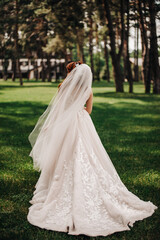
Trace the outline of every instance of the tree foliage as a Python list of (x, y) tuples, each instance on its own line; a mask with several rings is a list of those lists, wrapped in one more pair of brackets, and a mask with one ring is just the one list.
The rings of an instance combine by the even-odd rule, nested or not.
[[(46, 70), (43, 64), (43, 58), (47, 59), (48, 65), (50, 64), (50, 57), (57, 59), (64, 58), (66, 63), (70, 60), (81, 60), (90, 65), (93, 73), (93, 80), (98, 80), (102, 77), (109, 81), (112, 73), (109, 67), (112, 59), (113, 75), (117, 92), (123, 92), (123, 85), (125, 78), (129, 83), (129, 91), (133, 92), (133, 82), (138, 81), (139, 70), (144, 84), (146, 93), (150, 92), (153, 85), (153, 93), (160, 93), (160, 88), (158, 52), (158, 38), (156, 30), (157, 28), (156, 24), (160, 19), (158, 13), (160, 6), (159, 2), (155, 0), (111, 0), (76, 0), (46, 0), (42, 1), (38, 0), (2, 0), (0, 4), (0, 58), (3, 59), (3, 78), (7, 80), (7, 74), (8, 58), (13, 59), (13, 81), (17, 74), (22, 85), (22, 80), (20, 68), (19, 59), (23, 57), (32, 58), (41, 58), (43, 74), (42, 80), (45, 81), (49, 68)], [(130, 29), (135, 29), (135, 37), (134, 64), (131, 65), (129, 43), (131, 34)], [(141, 53), (142, 67), (138, 67), (138, 57)], [(142, 51), (139, 51), (139, 37), (141, 40)]]

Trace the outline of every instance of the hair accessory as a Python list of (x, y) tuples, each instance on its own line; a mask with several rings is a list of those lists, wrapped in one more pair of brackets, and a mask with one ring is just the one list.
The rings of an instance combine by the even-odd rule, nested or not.
[(75, 65), (76, 67), (80, 65), (81, 64), (77, 63)]

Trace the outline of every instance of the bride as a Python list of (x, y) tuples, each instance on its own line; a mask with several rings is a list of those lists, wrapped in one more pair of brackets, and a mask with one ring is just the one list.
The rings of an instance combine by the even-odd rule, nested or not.
[(59, 87), (46, 110), (41, 116), (29, 136), (29, 140), (32, 146), (32, 149), (29, 155), (33, 158), (34, 168), (42, 172), (36, 184), (31, 204), (27, 218), (30, 223), (36, 226), (54, 231), (67, 232), (72, 235), (84, 234), (90, 236), (106, 236), (115, 232), (130, 230), (129, 226), (133, 226), (134, 222), (151, 216), (157, 208), (151, 201), (146, 202), (140, 199), (128, 190), (122, 182), (105, 149), (97, 133), (90, 116), (92, 109), (92, 73), (89, 66), (80, 62), (70, 62), (67, 66), (68, 75)]

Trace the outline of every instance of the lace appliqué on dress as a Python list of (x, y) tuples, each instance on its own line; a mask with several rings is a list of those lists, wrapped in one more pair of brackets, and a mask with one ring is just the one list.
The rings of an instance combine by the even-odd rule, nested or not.
[[(125, 202), (119, 196), (121, 190), (129, 192), (123, 184), (115, 171), (114, 176), (111, 176), (101, 165), (97, 158), (92, 148), (90, 154), (87, 154), (80, 135), (79, 134), (77, 144), (76, 153), (76, 157), (75, 161), (79, 161), (81, 163), (79, 171), (81, 172), (81, 177), (83, 185), (83, 189), (85, 210), (88, 222), (90, 222), (94, 228), (95, 225), (96, 229), (103, 230), (109, 229), (112, 226), (123, 227), (128, 224), (128, 217), (131, 217), (137, 214), (139, 215), (147, 211), (142, 210), (140, 211), (130, 206)], [(96, 172), (94, 171), (96, 167)]]
[[(89, 161), (88, 155), (87, 154), (84, 149), (81, 137), (79, 135), (76, 151), (76, 157), (75, 161), (79, 161), (81, 164), (81, 169), (78, 170), (81, 171), (81, 177), (83, 185), (84, 202), (85, 208), (86, 218), (88, 222), (93, 227), (91, 228), (96, 227), (97, 230), (106, 230), (110, 228), (111, 226), (115, 224), (120, 227), (121, 223), (114, 222), (114, 221), (109, 215), (105, 207), (103, 200), (101, 196), (100, 187), (98, 184), (96, 175), (93, 170)], [(92, 156), (93, 152), (91, 152)]]
[[(60, 193), (53, 202), (55, 203), (55, 208), (53, 209), (49, 209), (48, 212), (45, 222), (49, 224), (52, 223), (56, 225), (62, 226), (66, 221), (66, 223), (70, 221), (70, 218), (72, 210), (72, 206), (73, 182), (73, 161), (70, 161), (67, 167), (67, 163), (65, 159), (64, 161), (64, 166), (63, 164), (64, 172), (64, 179), (62, 187)], [(56, 175), (55, 177), (55, 181), (57, 181), (59, 177), (59, 176)]]

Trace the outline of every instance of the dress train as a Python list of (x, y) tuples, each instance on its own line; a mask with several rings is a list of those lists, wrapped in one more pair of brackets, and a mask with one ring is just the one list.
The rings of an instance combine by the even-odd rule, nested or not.
[[(157, 207), (150, 201), (147, 202), (140, 199), (128, 190), (122, 182), (107, 153), (97, 133), (90, 116), (85, 109), (81, 109), (70, 123), (70, 127), (64, 133), (64, 138), (61, 144), (61, 148), (57, 156), (56, 165), (47, 167), (43, 169), (37, 182), (33, 197), (30, 202), (32, 205), (29, 209), (27, 218), (30, 223), (39, 227), (55, 231), (66, 232), (72, 235), (84, 234), (90, 236), (106, 236), (116, 232), (130, 230), (129, 226), (133, 226), (134, 222), (143, 219), (152, 215)], [(72, 145), (71, 142), (71, 135), (72, 137)], [(54, 153), (54, 145), (53, 150)]]

